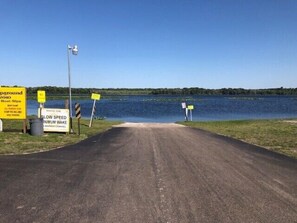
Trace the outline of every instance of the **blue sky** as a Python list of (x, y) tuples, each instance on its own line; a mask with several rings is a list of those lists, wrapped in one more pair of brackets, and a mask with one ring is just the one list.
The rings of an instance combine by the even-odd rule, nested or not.
[(219, 88), (228, 87), (256, 88), (297, 87), (297, 0), (212, 0), (90, 0), (82, 1), (42, 0), (0, 0), (1, 51), (0, 56), (0, 85), (41, 86), (68, 86), (67, 65), (67, 44), (78, 44), (79, 54), (70, 58), (71, 62), (72, 87), (115, 88), (126, 87), (130, 88), (187, 87)]

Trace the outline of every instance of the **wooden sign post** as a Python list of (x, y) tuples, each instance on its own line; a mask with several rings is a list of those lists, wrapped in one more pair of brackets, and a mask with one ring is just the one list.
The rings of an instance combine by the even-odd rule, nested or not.
[(78, 120), (78, 135), (80, 135), (80, 126), (81, 112), (80, 104), (79, 103), (75, 103), (75, 107), (76, 117)]

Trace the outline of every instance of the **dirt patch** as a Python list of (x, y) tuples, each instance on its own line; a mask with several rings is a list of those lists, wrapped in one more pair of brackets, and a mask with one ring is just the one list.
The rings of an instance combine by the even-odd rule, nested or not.
[(284, 120), (283, 122), (292, 124), (297, 125), (297, 120)]
[(179, 124), (171, 123), (133, 123), (128, 122), (121, 124), (114, 127), (121, 127), (138, 128), (170, 128), (185, 128), (185, 126)]

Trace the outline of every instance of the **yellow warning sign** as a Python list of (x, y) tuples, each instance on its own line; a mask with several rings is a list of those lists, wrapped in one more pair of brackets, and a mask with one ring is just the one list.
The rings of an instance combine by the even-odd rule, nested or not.
[(45, 103), (46, 101), (46, 92), (42, 90), (38, 90), (37, 93), (37, 97), (38, 103)]
[(194, 109), (194, 105), (188, 105), (188, 107), (186, 107), (190, 110), (193, 110)]
[(26, 107), (26, 88), (20, 87), (0, 87), (0, 119), (26, 119), (27, 114)]
[(91, 99), (96, 100), (100, 100), (101, 95), (100, 94), (92, 93), (91, 98)]

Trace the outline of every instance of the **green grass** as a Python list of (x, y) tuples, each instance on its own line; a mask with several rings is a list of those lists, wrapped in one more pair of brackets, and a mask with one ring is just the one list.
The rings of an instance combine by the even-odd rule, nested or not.
[(237, 139), (256, 145), (260, 146), (279, 153), (284, 154), (291, 157), (297, 158), (297, 121), (291, 120), (246, 120), (242, 121), (225, 121), (203, 122), (181, 122), (179, 123), (188, 126), (202, 129)]
[[(22, 121), (16, 120), (3, 120), (3, 127), (4, 131), (0, 133), (0, 154), (18, 154), (31, 153), (45, 151), (61, 147), (67, 145), (74, 144), (82, 140), (94, 135), (105, 131), (109, 129), (114, 125), (121, 123), (102, 120), (94, 120), (93, 124), (91, 128), (88, 128), (89, 120), (85, 120), (81, 119), (81, 132), (80, 136), (76, 134), (54, 133), (46, 133), (41, 136), (32, 136), (29, 134), (22, 134), (22, 128), (23, 124)], [(73, 119), (73, 128), (75, 133), (77, 133), (77, 128), (78, 128), (76, 119)]]

